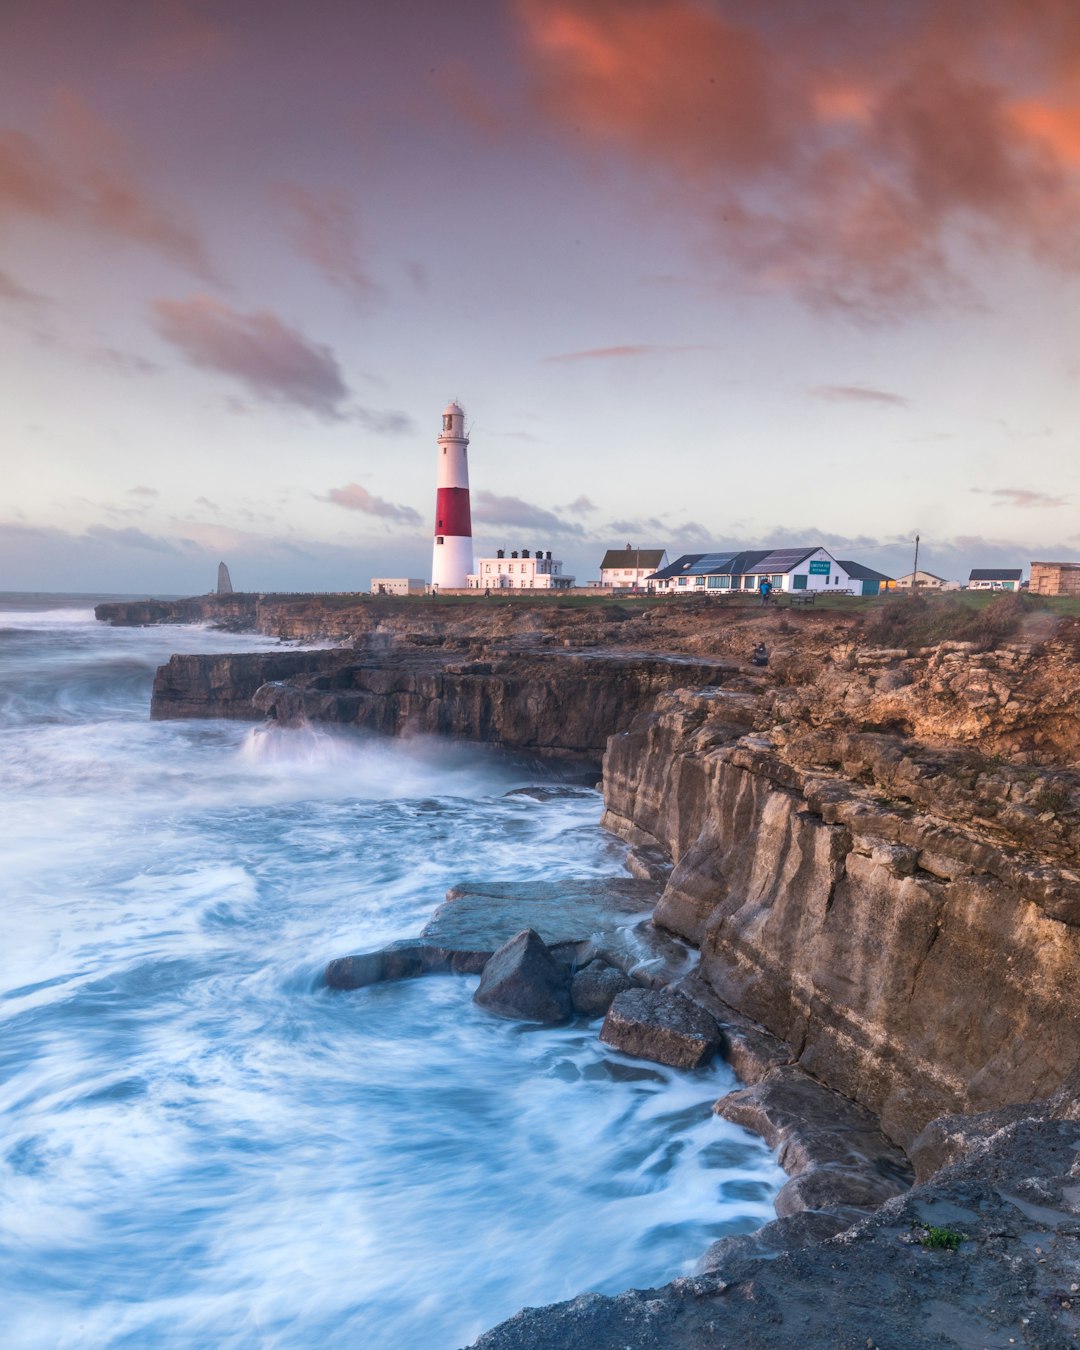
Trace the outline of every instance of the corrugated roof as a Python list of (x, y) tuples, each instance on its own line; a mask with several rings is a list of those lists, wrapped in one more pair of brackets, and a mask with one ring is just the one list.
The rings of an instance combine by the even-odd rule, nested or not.
[(865, 580), (892, 581), (892, 577), (853, 561), (837, 560), (839, 564), (852, 579)]
[(969, 581), (984, 580), (1019, 580), (1022, 576), (1022, 568), (1011, 569), (1007, 568), (978, 568), (970, 570)]

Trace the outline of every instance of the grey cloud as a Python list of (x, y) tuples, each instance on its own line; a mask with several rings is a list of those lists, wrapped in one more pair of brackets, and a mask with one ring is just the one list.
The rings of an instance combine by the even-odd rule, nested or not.
[(411, 507), (395, 504), (373, 495), (366, 489), (355, 483), (350, 483), (341, 488), (330, 488), (326, 495), (317, 499), (336, 504), (350, 510), (355, 510), (400, 524), (417, 525), (422, 521), (419, 513)]
[(371, 432), (386, 435), (401, 435), (409, 433), (414, 429), (414, 423), (408, 415), (398, 411), (379, 411), (352, 405), (348, 411), (348, 415)]
[(101, 525), (90, 525), (85, 532), (85, 536), (100, 543), (161, 553), (174, 553), (178, 551), (171, 541), (150, 535), (135, 527), (131, 526), (117, 529)]
[(269, 310), (244, 314), (206, 295), (195, 295), (186, 300), (156, 300), (152, 306), (158, 331), (195, 366), (234, 378), (261, 401), (300, 407), (330, 421), (342, 418), (342, 405), (350, 394), (333, 351), (329, 347), (311, 342)]
[(141, 355), (109, 347), (95, 347), (84, 350), (88, 361), (120, 374), (133, 376), (158, 373), (161, 369), (160, 365)]
[(555, 534), (583, 537), (585, 532), (581, 525), (567, 522), (549, 510), (532, 505), (517, 497), (509, 496), (499, 496), (489, 491), (482, 490), (472, 493), (472, 514), (474, 522), (541, 531), (548, 535)]
[(580, 495), (574, 501), (559, 509), (561, 509), (575, 514), (582, 515), (593, 513), (599, 509), (595, 503), (585, 495)]
[(658, 517), (615, 520), (609, 522), (607, 528), (612, 533), (631, 536), (649, 534), (670, 534), (672, 527)]

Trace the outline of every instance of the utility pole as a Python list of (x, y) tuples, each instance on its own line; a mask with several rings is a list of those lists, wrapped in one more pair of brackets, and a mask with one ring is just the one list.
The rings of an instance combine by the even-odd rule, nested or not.
[(912, 577), (912, 595), (915, 595), (918, 583), (917, 572), (918, 574), (918, 560), (920, 537), (918, 532), (915, 537), (915, 544), (914, 561)]

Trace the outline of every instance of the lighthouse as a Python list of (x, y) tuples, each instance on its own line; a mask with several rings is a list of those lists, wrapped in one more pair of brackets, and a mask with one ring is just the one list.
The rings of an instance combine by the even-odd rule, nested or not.
[(473, 569), (473, 545), (472, 541), (467, 452), (469, 442), (464, 429), (464, 411), (458, 403), (451, 401), (443, 411), (441, 432), (438, 438), (437, 496), (432, 571), (433, 587), (440, 590), (466, 588), (468, 575)]

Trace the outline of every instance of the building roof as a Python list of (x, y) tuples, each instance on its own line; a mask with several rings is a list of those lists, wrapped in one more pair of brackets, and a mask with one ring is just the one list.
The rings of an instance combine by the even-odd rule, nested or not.
[(1020, 580), (1022, 575), (1022, 568), (1011, 569), (1007, 568), (978, 568), (970, 570), (969, 581)]
[(908, 573), (899, 578), (900, 581), (910, 580), (914, 577), (928, 577), (934, 580), (944, 583), (947, 579), (936, 574), (932, 573), (925, 569), (919, 569), (917, 573)]
[(1072, 570), (1080, 570), (1080, 562), (1074, 561), (1048, 562), (1050, 561), (1033, 561), (1031, 566), (1048, 567)]
[(608, 549), (601, 563), (601, 569), (657, 568), (660, 564), (666, 549), (634, 549)]
[(838, 565), (843, 568), (851, 579), (860, 580), (892, 581), (892, 577), (853, 561), (845, 560), (838, 560)]
[(762, 575), (787, 573), (820, 550), (816, 547), (792, 549), (734, 551), (683, 555), (667, 567), (655, 573), (650, 579), (666, 579), (681, 575)]

